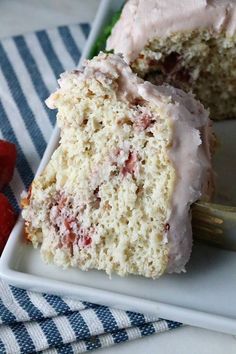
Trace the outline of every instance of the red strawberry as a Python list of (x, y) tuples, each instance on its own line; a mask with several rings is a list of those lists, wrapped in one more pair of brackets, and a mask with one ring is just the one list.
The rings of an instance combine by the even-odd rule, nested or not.
[(11, 231), (16, 221), (16, 216), (7, 198), (1, 193), (0, 194), (0, 254), (1, 254), (3, 250)]
[(134, 152), (129, 152), (129, 154), (128, 158), (125, 162), (125, 164), (123, 168), (122, 167), (121, 172), (125, 177), (128, 173), (133, 174), (135, 171), (135, 169), (137, 161), (137, 154)]
[(92, 241), (91, 237), (87, 235), (88, 236), (85, 236), (83, 241), (84, 245), (85, 246), (89, 246), (92, 242)]
[(0, 190), (8, 184), (12, 178), (16, 161), (16, 148), (14, 144), (3, 140), (0, 140)]

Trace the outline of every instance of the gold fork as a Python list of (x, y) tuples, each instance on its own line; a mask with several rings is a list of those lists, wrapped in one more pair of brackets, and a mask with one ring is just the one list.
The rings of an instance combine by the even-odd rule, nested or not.
[(204, 202), (199, 201), (193, 205), (192, 210), (192, 222), (194, 239), (205, 242), (211, 245), (232, 251), (236, 251), (236, 207), (222, 205)]

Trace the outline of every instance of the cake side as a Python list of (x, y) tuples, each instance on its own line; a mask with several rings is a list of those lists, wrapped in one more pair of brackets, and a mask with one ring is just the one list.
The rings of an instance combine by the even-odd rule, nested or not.
[[(63, 267), (77, 266), (85, 271), (92, 268), (105, 270), (109, 274), (116, 271), (119, 275), (136, 274), (155, 278), (167, 271), (181, 271), (189, 258), (191, 250), (191, 229), (186, 231), (185, 226), (190, 224), (189, 205), (201, 196), (206, 175), (210, 168), (210, 162), (206, 154), (199, 156), (202, 144), (199, 130), (209, 124), (207, 115), (200, 104), (191, 96), (169, 87), (157, 88), (137, 77), (119, 56), (101, 54), (87, 64), (83, 72), (77, 71), (63, 75), (60, 81), (60, 88), (49, 98), (48, 105), (58, 109), (57, 121), (61, 129), (60, 145), (53, 155), (44, 172), (34, 180), (30, 196), (24, 206), (23, 215), (26, 221), (26, 233), (35, 246), (40, 245), (43, 259)], [(171, 155), (189, 132), (193, 138), (189, 156), (199, 175), (198, 184), (194, 184), (193, 176), (185, 180), (180, 171), (190, 172), (192, 162), (185, 171)], [(180, 210), (173, 196), (179, 185), (183, 187), (187, 180), (189, 192), (184, 196)], [(181, 135), (176, 122), (182, 122)], [(182, 158), (182, 147), (176, 155)], [(180, 211), (177, 219), (176, 215), (175, 210)]]
[(190, 208), (191, 204), (200, 199), (208, 200), (212, 199), (214, 180), (212, 169), (211, 160), (212, 149), (214, 145), (214, 136), (208, 114), (201, 103), (195, 100), (193, 96), (173, 87), (165, 85), (156, 87), (147, 82), (143, 83), (143, 98), (147, 97), (150, 101), (158, 97), (157, 93), (167, 97), (171, 97), (172, 104), (168, 104), (168, 116), (172, 123), (173, 130), (171, 143), (168, 150), (168, 156), (175, 169), (176, 175), (176, 179), (173, 193), (171, 201), (171, 212), (167, 223), (168, 251), (168, 263), (166, 272), (181, 272), (190, 257), (192, 246), (192, 238), (191, 215)]

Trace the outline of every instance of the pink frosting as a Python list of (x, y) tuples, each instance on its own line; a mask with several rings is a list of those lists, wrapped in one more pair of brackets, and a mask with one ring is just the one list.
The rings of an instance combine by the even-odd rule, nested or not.
[(192, 203), (211, 192), (208, 187), (212, 173), (211, 158), (209, 142), (211, 137), (210, 121), (207, 112), (203, 107), (200, 102), (196, 101), (193, 96), (170, 86), (155, 86), (145, 81), (143, 84), (139, 86), (138, 93), (145, 99), (158, 105), (162, 105), (163, 98), (171, 97), (174, 102), (167, 104), (166, 109), (168, 116), (172, 123), (173, 127), (172, 146), (169, 151), (169, 156), (176, 170), (177, 175), (177, 179), (173, 194), (170, 210), (170, 214), (167, 221), (168, 226), (167, 235), (169, 250), (169, 260), (166, 272), (181, 272), (190, 257), (192, 246), (192, 232), (190, 207)]
[(124, 8), (120, 19), (115, 26), (110, 37), (107, 42), (107, 50), (114, 49), (114, 53), (122, 53), (127, 62), (133, 61), (148, 42), (156, 37), (166, 37), (175, 32), (182, 31), (193, 30), (199, 28), (208, 28), (216, 32), (225, 31), (230, 36), (236, 33), (236, 0), (129, 0)]

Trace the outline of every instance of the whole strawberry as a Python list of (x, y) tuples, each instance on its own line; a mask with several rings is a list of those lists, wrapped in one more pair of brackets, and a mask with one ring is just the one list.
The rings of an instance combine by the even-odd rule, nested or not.
[(6, 196), (1, 193), (0, 194), (0, 254), (1, 254), (3, 250), (11, 231), (16, 221), (16, 215), (13, 210), (13, 209)]
[(13, 174), (16, 161), (16, 146), (12, 143), (2, 140), (0, 140), (0, 190), (1, 190), (11, 181)]

